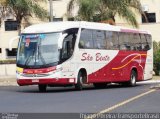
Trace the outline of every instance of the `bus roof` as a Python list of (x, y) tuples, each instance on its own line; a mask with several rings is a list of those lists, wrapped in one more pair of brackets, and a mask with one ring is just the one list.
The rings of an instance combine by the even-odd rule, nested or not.
[(31, 34), (32, 33), (41, 33), (58, 32), (63, 31), (67, 29), (74, 28), (81, 28), (79, 27), (84, 28), (91, 29), (106, 30), (110, 31), (125, 32), (139, 33), (150, 34), (149, 32), (135, 29), (126, 28), (118, 26), (115, 26), (103, 23), (90, 22), (82, 21), (65, 21), (61, 22), (54, 22), (44, 23), (40, 24), (32, 25), (24, 29), (22, 32), (23, 33)]

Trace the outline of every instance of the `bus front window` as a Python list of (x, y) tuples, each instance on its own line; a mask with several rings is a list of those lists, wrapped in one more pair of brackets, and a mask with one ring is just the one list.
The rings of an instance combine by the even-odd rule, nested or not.
[(59, 60), (58, 40), (60, 37), (61, 33), (45, 33), (43, 34), (24, 34), (22, 35), (20, 40), (18, 53), (17, 58), (17, 66), (19, 66), (27, 68), (34, 68), (47, 67), (52, 66), (58, 64)]

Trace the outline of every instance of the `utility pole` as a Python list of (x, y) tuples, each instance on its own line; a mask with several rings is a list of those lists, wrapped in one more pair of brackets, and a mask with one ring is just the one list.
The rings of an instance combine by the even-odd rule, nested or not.
[(49, 1), (50, 7), (50, 22), (54, 21), (53, 20), (53, 0), (51, 0)]

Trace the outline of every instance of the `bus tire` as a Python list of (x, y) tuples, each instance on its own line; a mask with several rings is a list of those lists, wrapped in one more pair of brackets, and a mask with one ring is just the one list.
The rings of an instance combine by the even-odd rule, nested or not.
[(132, 69), (130, 77), (129, 86), (133, 87), (136, 86), (137, 77), (137, 73), (134, 69), (133, 71)]
[(42, 92), (46, 92), (47, 86), (48, 85), (44, 85), (40, 84), (39, 86), (38, 84), (39, 91)]
[(106, 88), (107, 87), (107, 83), (95, 83), (93, 84), (95, 88), (100, 89)]
[(83, 89), (83, 82), (84, 78), (83, 80), (84, 77), (81, 71), (78, 73), (77, 82), (77, 84), (75, 84), (75, 89), (80, 91), (81, 90)]

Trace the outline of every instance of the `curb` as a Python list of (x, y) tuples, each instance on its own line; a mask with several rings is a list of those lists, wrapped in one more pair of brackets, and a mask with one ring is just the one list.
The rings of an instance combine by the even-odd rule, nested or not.
[(15, 82), (11, 83), (13, 82), (0, 82), (0, 86), (17, 86), (19, 85)]
[(0, 76), (0, 86), (18, 86), (16, 79), (16, 77), (14, 76)]

